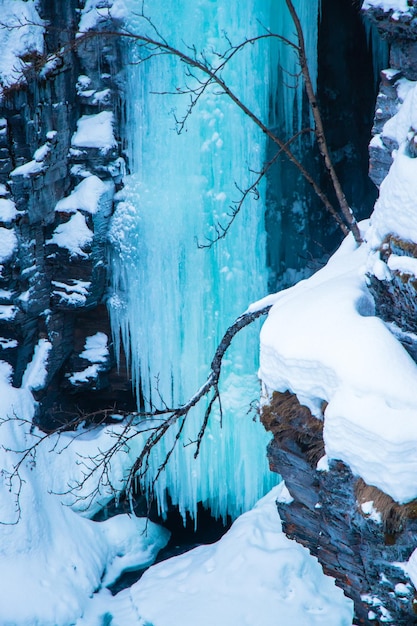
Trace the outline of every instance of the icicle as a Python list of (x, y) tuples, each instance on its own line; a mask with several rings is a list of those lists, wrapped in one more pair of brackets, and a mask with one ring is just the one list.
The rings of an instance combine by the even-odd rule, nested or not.
[[(144, 398), (147, 409), (164, 403), (174, 407), (187, 400), (205, 380), (214, 351), (225, 329), (255, 300), (267, 292), (267, 278), (263, 200), (249, 199), (226, 237), (210, 249), (199, 249), (195, 241), (214, 236), (217, 222), (227, 224), (230, 204), (241, 197), (236, 185), (245, 190), (264, 163), (266, 146), (261, 131), (224, 95), (219, 95), (217, 88), (209, 87), (188, 118), (183, 133), (176, 135), (173, 111), (178, 120), (187, 111), (188, 97), (172, 94), (195, 79), (184, 76), (184, 64), (174, 57), (159, 55), (127, 69), (127, 101), (130, 106), (128, 136), (130, 140), (129, 161), (133, 174), (127, 179), (112, 224), (112, 295), (109, 302), (116, 348), (121, 338), (127, 353), (136, 392)], [(222, 417), (218, 405), (214, 410), (198, 458), (194, 461), (195, 443), (206, 409), (199, 405), (189, 417), (182, 440), (156, 484), (156, 496), (161, 513), (165, 512), (167, 491), (184, 516), (188, 512), (195, 517), (198, 500), (210, 508), (215, 516), (238, 515), (250, 507), (277, 479), (269, 470), (265, 453), (269, 437), (254, 415), (248, 415), (248, 407), (260, 396), (257, 377), (259, 325), (241, 331), (226, 356), (221, 382)], [(271, 21), (272, 9), (268, 0), (189, 0), (179, 3), (172, 0), (152, 0), (144, 11), (168, 42), (184, 49), (187, 43), (216, 61), (215, 53), (275, 26)], [(267, 40), (245, 47), (222, 72), (222, 76), (248, 106), (267, 123), (271, 93), (276, 93), (278, 74), (267, 79), (274, 49)], [(174, 431), (153, 451), (148, 479), (149, 483), (173, 443)], [(138, 1), (125, 0), (132, 15), (131, 30), (144, 29), (144, 21), (133, 15)], [(316, 0), (308, 0), (304, 5), (317, 4)], [(261, 199), (266, 194), (260, 185)], [(302, 13), (304, 24), (308, 18)]]
[[(279, 78), (278, 89), (276, 95), (275, 109), (277, 116), (273, 123), (283, 129), (288, 137), (300, 130), (302, 126), (302, 107), (304, 87), (297, 55), (293, 48), (284, 42), (276, 43), (277, 49), (277, 70)], [(315, 90), (317, 75), (317, 43), (320, 0), (293, 0), (294, 7), (300, 20), (303, 29), (308, 65)], [(281, 1), (279, 10), (274, 9), (272, 30), (297, 44), (296, 31), (292, 19), (284, 0)]]
[(366, 14), (362, 14), (368, 47), (372, 53), (373, 69), (373, 73), (376, 87), (378, 87), (380, 79), (380, 71), (388, 66), (389, 60), (389, 47), (388, 42), (382, 39), (377, 28), (374, 23), (367, 19)]

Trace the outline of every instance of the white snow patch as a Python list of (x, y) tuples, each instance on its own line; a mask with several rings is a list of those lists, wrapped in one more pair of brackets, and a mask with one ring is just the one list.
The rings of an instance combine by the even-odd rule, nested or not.
[(316, 469), (318, 471), (324, 472), (325, 471), (329, 471), (329, 464), (327, 455), (324, 455), (324, 456), (320, 458), (317, 464)]
[(2, 337), (0, 337), (0, 348), (4, 350), (14, 348), (18, 346), (18, 344), (17, 340), (10, 339)]
[(277, 502), (285, 504), (289, 504), (294, 501), (294, 499), (291, 495), (287, 487), (286, 486), (284, 480), (280, 485), (281, 488), (277, 497)]
[(417, 588), (417, 549), (415, 549), (411, 555), (407, 563), (405, 568), (406, 572), (409, 576), (416, 590)]
[(60, 298), (60, 301), (73, 306), (83, 306), (86, 301), (91, 282), (74, 279), (70, 279), (71, 284), (58, 281), (51, 281), (51, 283), (55, 288), (52, 293)]
[(373, 501), (368, 501), (361, 504), (361, 509), (365, 516), (373, 521), (378, 524), (382, 524), (382, 520), (381, 513), (376, 509), (375, 509)]
[(13, 255), (17, 248), (18, 244), (17, 238), (14, 230), (0, 227), (0, 263), (3, 263), (9, 260)]
[(18, 214), (18, 212), (13, 201), (9, 199), (4, 198), (0, 198), (0, 222), (6, 223), (10, 223), (15, 220), (15, 219)]
[(97, 379), (98, 374), (101, 369), (99, 364), (92, 364), (80, 372), (75, 372), (68, 377), (68, 380), (72, 383), (70, 384), (76, 385), (82, 383), (86, 383), (92, 380)]
[(22, 388), (26, 388), (32, 390), (39, 390), (43, 388), (45, 384), (47, 376), (47, 368), (49, 352), (52, 348), (52, 344), (46, 339), (40, 339), (35, 347), (33, 356), (31, 362), (28, 364), (23, 376), (22, 383)]
[(99, 372), (103, 370), (103, 364), (108, 362), (109, 352), (107, 345), (108, 339), (106, 334), (98, 331), (95, 335), (87, 337), (84, 350), (80, 353), (80, 357), (87, 360), (92, 364), (80, 372), (75, 372), (69, 376), (69, 381), (73, 384), (86, 383), (91, 379), (93, 380), (97, 378)]
[(123, 0), (95, 0), (87, 0), (84, 8), (82, 11), (79, 26), (79, 37), (81, 33), (96, 29), (99, 23), (106, 19), (123, 20), (127, 17), (127, 8)]
[(325, 449), (329, 459), (340, 459), (369, 484), (376, 486), (399, 502), (404, 503), (417, 497), (417, 485), (413, 478), (417, 472), (417, 366), (401, 345), (379, 318), (374, 317), (374, 305), (367, 288), (364, 274), (369, 251), (366, 244), (357, 249), (352, 238), (348, 237), (326, 266), (309, 279), (279, 294), (261, 331), (261, 343), (260, 376), (269, 390), (291, 391), (319, 417), (323, 400), (328, 403), (325, 413), (324, 428)]
[(55, 211), (61, 212), (74, 213), (79, 210), (87, 212), (91, 214), (96, 214), (99, 207), (100, 200), (104, 194), (114, 191), (114, 183), (110, 181), (104, 182), (94, 175), (91, 175), (81, 181), (69, 195), (58, 202), (55, 207)]
[(176, 623), (185, 626), (212, 626), (216, 624), (235, 626), (284, 626), (295, 625), (350, 626), (352, 619), (352, 604), (335, 585), (333, 580), (325, 576), (316, 559), (304, 548), (285, 537), (280, 528), (280, 521), (275, 502), (284, 488), (280, 485), (275, 488), (250, 511), (237, 519), (227, 533), (215, 544), (205, 545), (151, 567), (131, 589), (123, 591), (114, 597), (104, 593), (94, 598), (88, 610), (88, 621), (79, 620), (76, 626), (100, 626), (105, 613), (112, 617), (112, 625), (119, 626), (126, 624), (151, 624), (155, 626), (171, 626)]
[(114, 137), (113, 130), (113, 113), (110, 111), (103, 111), (93, 115), (85, 115), (80, 118), (77, 123), (77, 129), (72, 138), (72, 145), (76, 148), (98, 148), (105, 153), (118, 145)]
[(391, 254), (388, 260), (388, 266), (390, 270), (397, 271), (414, 276), (417, 276), (417, 258), (400, 255)]
[(148, 567), (154, 562), (158, 552), (167, 544), (170, 536), (169, 531), (144, 518), (138, 518), (133, 515), (119, 515), (103, 522), (101, 529), (113, 551), (109, 556), (105, 575), (102, 584), (108, 586), (115, 582), (123, 572)]
[(86, 340), (84, 349), (79, 356), (93, 363), (103, 363), (107, 362), (109, 356), (109, 352), (107, 344), (108, 342), (108, 338), (106, 334), (102, 332), (97, 332), (95, 335), (87, 337)]
[(391, 10), (400, 12), (404, 13), (409, 11), (407, 0), (365, 0), (362, 6), (362, 9), (377, 8), (382, 8), (386, 12)]
[(9, 321), (13, 320), (18, 310), (15, 306), (11, 305), (0, 305), (0, 321)]
[(71, 257), (76, 256), (86, 258), (89, 256), (82, 250), (92, 242), (93, 238), (93, 233), (87, 225), (86, 220), (82, 213), (77, 211), (70, 217), (69, 221), (57, 226), (51, 238), (46, 242), (49, 244), (56, 244), (58, 247), (65, 248), (69, 251)]
[(37, 174), (43, 171), (46, 166), (44, 161), (51, 151), (51, 147), (49, 143), (46, 143), (41, 146), (35, 151), (33, 160), (30, 161), (14, 169), (9, 175), (13, 177), (22, 176), (25, 178), (28, 178)]
[[(18, 389), (10, 386), (12, 370), (9, 364), (0, 361), (0, 426), (2, 446), (0, 452), (0, 558), (0, 600), (2, 624), (55, 626), (59, 624), (74, 624), (84, 613), (95, 590), (100, 588), (104, 576), (109, 583), (124, 570), (148, 565), (168, 539), (168, 532), (149, 522), (145, 533), (145, 521), (123, 515), (101, 523), (82, 518), (61, 501), (65, 500), (69, 504), (72, 496), (74, 508), (81, 508), (80, 497), (92, 501), (92, 515), (100, 506), (98, 499), (106, 503), (112, 496), (108, 486), (92, 494), (97, 485), (95, 477), (81, 486), (89, 459), (113, 446), (115, 430), (110, 427), (84, 431), (67, 432), (44, 439), (44, 434), (30, 424), (35, 414), (35, 403), (28, 386)], [(123, 478), (138, 452), (133, 441), (133, 449), (115, 457), (109, 467), (112, 485), (122, 485)], [(48, 347), (40, 342), (27, 379), (35, 375), (35, 361), (43, 367), (44, 360), (41, 354)], [(32, 446), (36, 446), (36, 453), (25, 455)], [(81, 487), (73, 494), (70, 489), (71, 485)], [(22, 601), (22, 584), (24, 589), (24, 601)], [(19, 462), (18, 473), (14, 470)]]

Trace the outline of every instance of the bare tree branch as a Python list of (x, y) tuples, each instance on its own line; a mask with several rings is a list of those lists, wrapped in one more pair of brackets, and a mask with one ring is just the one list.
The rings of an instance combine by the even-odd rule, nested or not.
[(330, 176), (336, 196), (338, 200), (341, 211), (357, 243), (360, 244), (362, 240), (356, 220), (343, 192), (341, 185), (334, 168), (327, 145), (321, 116), (316, 96), (310, 74), (307, 60), (304, 36), (300, 20), (294, 7), (292, 0), (286, 0), (286, 3), (297, 31), (299, 61), (305, 84), (307, 95), (315, 123), (315, 132), (318, 148), (324, 160), (325, 166)]
[[(129, 495), (132, 491), (137, 479), (141, 482), (149, 468), (149, 459), (153, 448), (175, 424), (179, 424), (172, 443), (161, 464), (152, 480), (149, 495), (149, 506), (152, 501), (154, 486), (167, 465), (181, 437), (189, 412), (206, 396), (213, 391), (205, 411), (204, 418), (195, 442), (196, 447), (194, 458), (198, 456), (211, 413), (215, 402), (219, 402), (220, 412), (222, 416), (219, 386), (223, 358), (237, 333), (260, 317), (268, 313), (271, 304), (260, 309), (242, 314), (225, 332), (216, 350), (211, 363), (210, 372), (205, 382), (185, 404), (170, 409), (164, 402), (162, 408), (147, 412), (133, 412), (126, 414), (121, 431), (113, 433), (114, 443), (108, 448), (87, 456), (78, 455), (77, 463), (81, 468), (82, 478), (69, 484), (67, 490), (57, 495), (71, 494), (79, 501), (83, 501), (86, 511), (96, 496), (100, 495), (103, 487), (107, 488), (115, 495), (123, 491)], [(17, 523), (20, 518), (19, 498), (24, 481), (21, 474), (21, 467), (30, 460), (35, 461), (37, 451), (42, 444), (54, 435), (59, 435), (53, 442), (50, 451), (61, 453), (74, 441), (90, 430), (94, 430), (107, 423), (114, 412), (114, 408), (95, 414), (79, 415), (69, 423), (61, 425), (49, 433), (34, 434), (36, 441), (23, 450), (4, 449), (21, 456), (7, 477), (10, 487), (15, 479), (19, 483), (15, 492), (16, 500), (17, 520), (11, 523)], [(121, 483), (116, 485), (112, 483), (112, 461), (121, 453), (127, 453), (133, 439), (148, 433), (139, 455)], [(31, 422), (16, 416), (9, 416), (0, 420), (0, 425), (15, 420), (22, 425), (31, 428)], [(74, 435), (58, 451), (59, 436), (71, 429), (75, 429)], [(93, 479), (93, 488), (86, 492), (84, 487)], [(91, 423), (91, 418), (100, 417), (99, 422)], [(86, 428), (77, 430), (84, 423)]]

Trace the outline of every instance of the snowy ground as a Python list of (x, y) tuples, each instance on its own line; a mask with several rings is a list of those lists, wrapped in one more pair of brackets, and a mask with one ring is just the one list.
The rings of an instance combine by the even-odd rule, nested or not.
[(312, 626), (317, 624), (331, 626), (349, 626), (352, 620), (352, 604), (334, 584), (332, 579), (325, 577), (317, 561), (301, 546), (285, 537), (282, 532), (275, 502), (286, 489), (282, 484), (275, 488), (250, 511), (237, 519), (227, 534), (217, 543), (200, 547), (150, 568), (137, 584), (113, 597), (107, 592), (98, 593), (93, 600), (84, 618), (77, 622), (77, 626), (100, 626), (105, 614), (112, 616), (112, 626), (131, 624), (159, 626), (207, 626)]

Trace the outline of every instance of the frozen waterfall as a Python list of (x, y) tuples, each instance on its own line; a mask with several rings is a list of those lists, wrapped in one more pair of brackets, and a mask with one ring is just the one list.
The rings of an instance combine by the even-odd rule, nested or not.
[[(245, 310), (250, 302), (267, 294), (266, 239), (264, 228), (264, 186), (260, 184), (260, 199), (248, 198), (227, 236), (209, 249), (196, 246), (214, 236), (216, 223), (227, 223), (229, 207), (252, 182), (265, 161), (266, 143), (261, 131), (217, 87), (208, 87), (187, 118), (183, 131), (177, 135), (175, 120), (182, 119), (189, 105), (189, 95), (179, 95), (178, 88), (194, 87), (202, 77), (174, 56), (154, 54), (144, 62), (130, 64), (126, 70), (126, 100), (128, 104), (129, 175), (126, 179), (112, 224), (112, 291), (109, 302), (115, 343), (123, 342), (136, 391), (148, 408), (166, 404), (174, 407), (186, 401), (206, 379), (214, 351), (225, 329)], [(167, 492), (183, 514), (195, 515), (199, 500), (217, 516), (236, 516), (251, 507), (277, 480), (269, 471), (266, 456), (267, 436), (250, 406), (259, 399), (259, 384), (257, 379), (259, 326), (253, 325), (239, 334), (226, 355), (221, 382), (222, 419), (216, 405), (198, 458), (194, 461), (195, 441), (207, 407), (199, 405), (190, 416), (182, 440), (156, 484), (156, 495), (161, 512), (165, 510)], [(141, 3), (127, 0), (131, 30), (165, 38), (172, 45), (204, 57), (215, 66), (222, 61), (215, 54), (265, 31), (265, 26), (290, 38), (294, 31), (283, 0), (186, 0), (180, 3), (170, 0), (145, 1), (144, 12), (151, 22), (135, 14)], [(294, 74), (294, 53), (281, 45), (265, 40), (244, 47), (221, 72), (225, 81), (263, 121), (268, 122), (271, 104), (276, 102), (278, 67), (286, 64), (288, 75)], [(295, 4), (306, 27), (313, 73), (315, 69), (318, 0), (297, 0)], [(176, 435), (172, 432), (153, 452), (147, 480), (151, 481)], [(295, 100), (301, 98), (296, 90), (288, 90), (280, 104), (284, 114), (290, 121)], [(134, 62), (150, 53), (132, 46), (131, 52)]]

